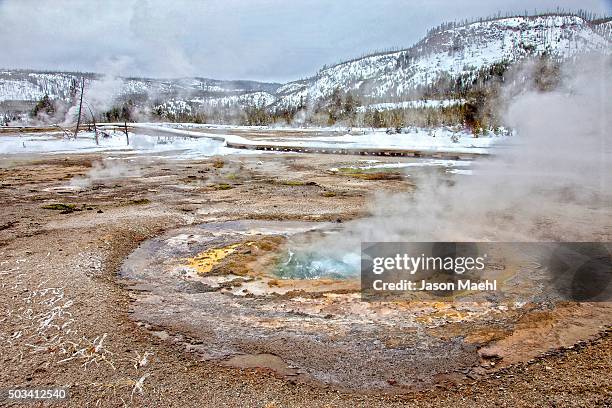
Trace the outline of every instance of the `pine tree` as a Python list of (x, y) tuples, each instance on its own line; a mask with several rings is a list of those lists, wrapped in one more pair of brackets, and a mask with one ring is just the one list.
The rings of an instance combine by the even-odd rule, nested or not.
[(383, 118), (380, 111), (378, 110), (374, 110), (372, 120), (372, 127), (377, 128), (379, 128), (383, 127), (384, 123)]
[(38, 117), (39, 113), (43, 113), (51, 117), (55, 112), (55, 108), (53, 103), (46, 93), (37, 103), (33, 109), (31, 113), (31, 117)]
[(345, 99), (344, 106), (344, 114), (349, 117), (353, 117), (356, 112), (356, 101), (352, 94), (348, 92)]

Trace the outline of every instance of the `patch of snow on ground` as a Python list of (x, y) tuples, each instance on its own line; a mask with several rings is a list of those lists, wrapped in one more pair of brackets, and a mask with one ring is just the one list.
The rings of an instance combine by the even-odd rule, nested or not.
[[(368, 164), (361, 166), (348, 166), (347, 168), (362, 170), (391, 169), (402, 169), (414, 167), (446, 167), (448, 173), (467, 174), (471, 174), (471, 170), (455, 169), (453, 167), (466, 167), (471, 165), (472, 161), (460, 160), (462, 161), (454, 160), (431, 159), (433, 160), (420, 160), (407, 162), (387, 163), (381, 163), (375, 160), (366, 161)], [(331, 168), (330, 171), (335, 172), (341, 171), (339, 168)]]
[[(496, 144), (505, 141), (508, 137), (498, 136), (483, 136), (476, 138), (467, 133), (454, 133), (445, 129), (436, 129), (433, 133), (420, 128), (416, 133), (402, 134), (387, 134), (383, 131), (375, 131), (361, 135), (349, 134), (338, 136), (329, 136), (306, 138), (279, 138), (265, 143), (280, 146), (334, 147), (353, 148), (381, 148), (396, 149), (463, 152), (485, 153)], [(453, 135), (457, 136), (456, 143), (451, 139)]]
[(444, 160), (421, 160), (423, 161), (402, 163), (401, 162), (395, 163), (384, 163), (368, 165), (359, 167), (361, 169), (365, 169), (394, 168), (418, 167), (431, 166), (455, 167), (458, 166), (468, 166), (472, 163), (470, 161)]
[(446, 128), (428, 129), (414, 129), (412, 133), (388, 134), (383, 130), (352, 129), (350, 133), (340, 132), (344, 129), (334, 128), (317, 128), (317, 132), (329, 131), (331, 136), (298, 137), (288, 136), (290, 137), (280, 136), (272, 139), (268, 138), (264, 139), (255, 137), (247, 138), (237, 135), (231, 134), (232, 130), (241, 130), (245, 129), (256, 130), (270, 129), (266, 127), (222, 126), (206, 125), (180, 127), (185, 128), (206, 128), (227, 130), (227, 134), (207, 133), (177, 129), (176, 124), (162, 124), (162, 126), (151, 124), (138, 124), (134, 126), (153, 130), (158, 129), (176, 134), (181, 134), (195, 137), (208, 138), (247, 145), (264, 145), (284, 147), (315, 147), (362, 148), (397, 149), (448, 152), (464, 152), (486, 154), (494, 147), (498, 147), (509, 141), (510, 136), (499, 136), (492, 134), (483, 135), (476, 138), (466, 131), (456, 132)]
[(452, 174), (467, 175), (471, 175), (473, 174), (473, 170), (469, 169), (449, 169), (445, 172)]
[(108, 137), (99, 137), (99, 145), (96, 145), (93, 132), (83, 132), (75, 139), (62, 138), (62, 134), (26, 134), (19, 136), (0, 136), (0, 154), (49, 154), (72, 153), (110, 152), (136, 154), (159, 154), (168, 157), (183, 159), (209, 156), (235, 154), (253, 154), (257, 152), (227, 148), (222, 141), (205, 138), (161, 136), (154, 136), (130, 133), (130, 142), (128, 146), (124, 133), (115, 133)]

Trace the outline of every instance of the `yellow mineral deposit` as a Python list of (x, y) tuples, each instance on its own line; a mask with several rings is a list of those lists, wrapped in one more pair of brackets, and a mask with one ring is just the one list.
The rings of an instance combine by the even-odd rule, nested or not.
[(187, 258), (187, 266), (191, 268), (201, 275), (206, 274), (211, 272), (213, 268), (231, 254), (236, 251), (236, 249), (243, 245), (249, 246), (253, 244), (251, 241), (246, 243), (238, 243), (219, 248), (213, 248), (205, 251), (191, 258)]

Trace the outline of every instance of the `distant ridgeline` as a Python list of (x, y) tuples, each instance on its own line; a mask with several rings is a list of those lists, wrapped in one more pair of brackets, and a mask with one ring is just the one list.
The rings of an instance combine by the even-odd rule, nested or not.
[(88, 114), (98, 120), (153, 120), (261, 125), (279, 122), (290, 124), (369, 126), (399, 129), (405, 126), (465, 125), (476, 132), (501, 125), (494, 108), (504, 79), (522, 74), (517, 63), (529, 59), (535, 68), (530, 71), (537, 87), (543, 90), (553, 89), (559, 81), (559, 63), (586, 53), (612, 54), (612, 18), (596, 16), (586, 12), (568, 13), (559, 10), (553, 13), (530, 15), (498, 16), (459, 23), (445, 23), (429, 30), (425, 37), (409, 48), (375, 53), (323, 68), (311, 77), (283, 84), (248, 81), (222, 81), (200, 78), (171, 79), (111, 78), (89, 73), (39, 72), (20, 70), (0, 70), (0, 118), (6, 122), (17, 119), (59, 123), (70, 122), (81, 77), (85, 77), (85, 98), (88, 103)]

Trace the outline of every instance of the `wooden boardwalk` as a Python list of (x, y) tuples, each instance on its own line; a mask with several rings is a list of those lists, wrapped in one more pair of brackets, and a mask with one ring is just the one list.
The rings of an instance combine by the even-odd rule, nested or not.
[(471, 160), (480, 157), (487, 156), (487, 153), (443, 151), (420, 149), (404, 149), (382, 148), (358, 148), (336, 147), (289, 146), (291, 145), (282, 146), (262, 143), (261, 144), (249, 143), (240, 143), (227, 141), (226, 146), (231, 148), (268, 151), (285, 152), (349, 155), (374, 156), (406, 157), (425, 158), (432, 158), (456, 160)]

